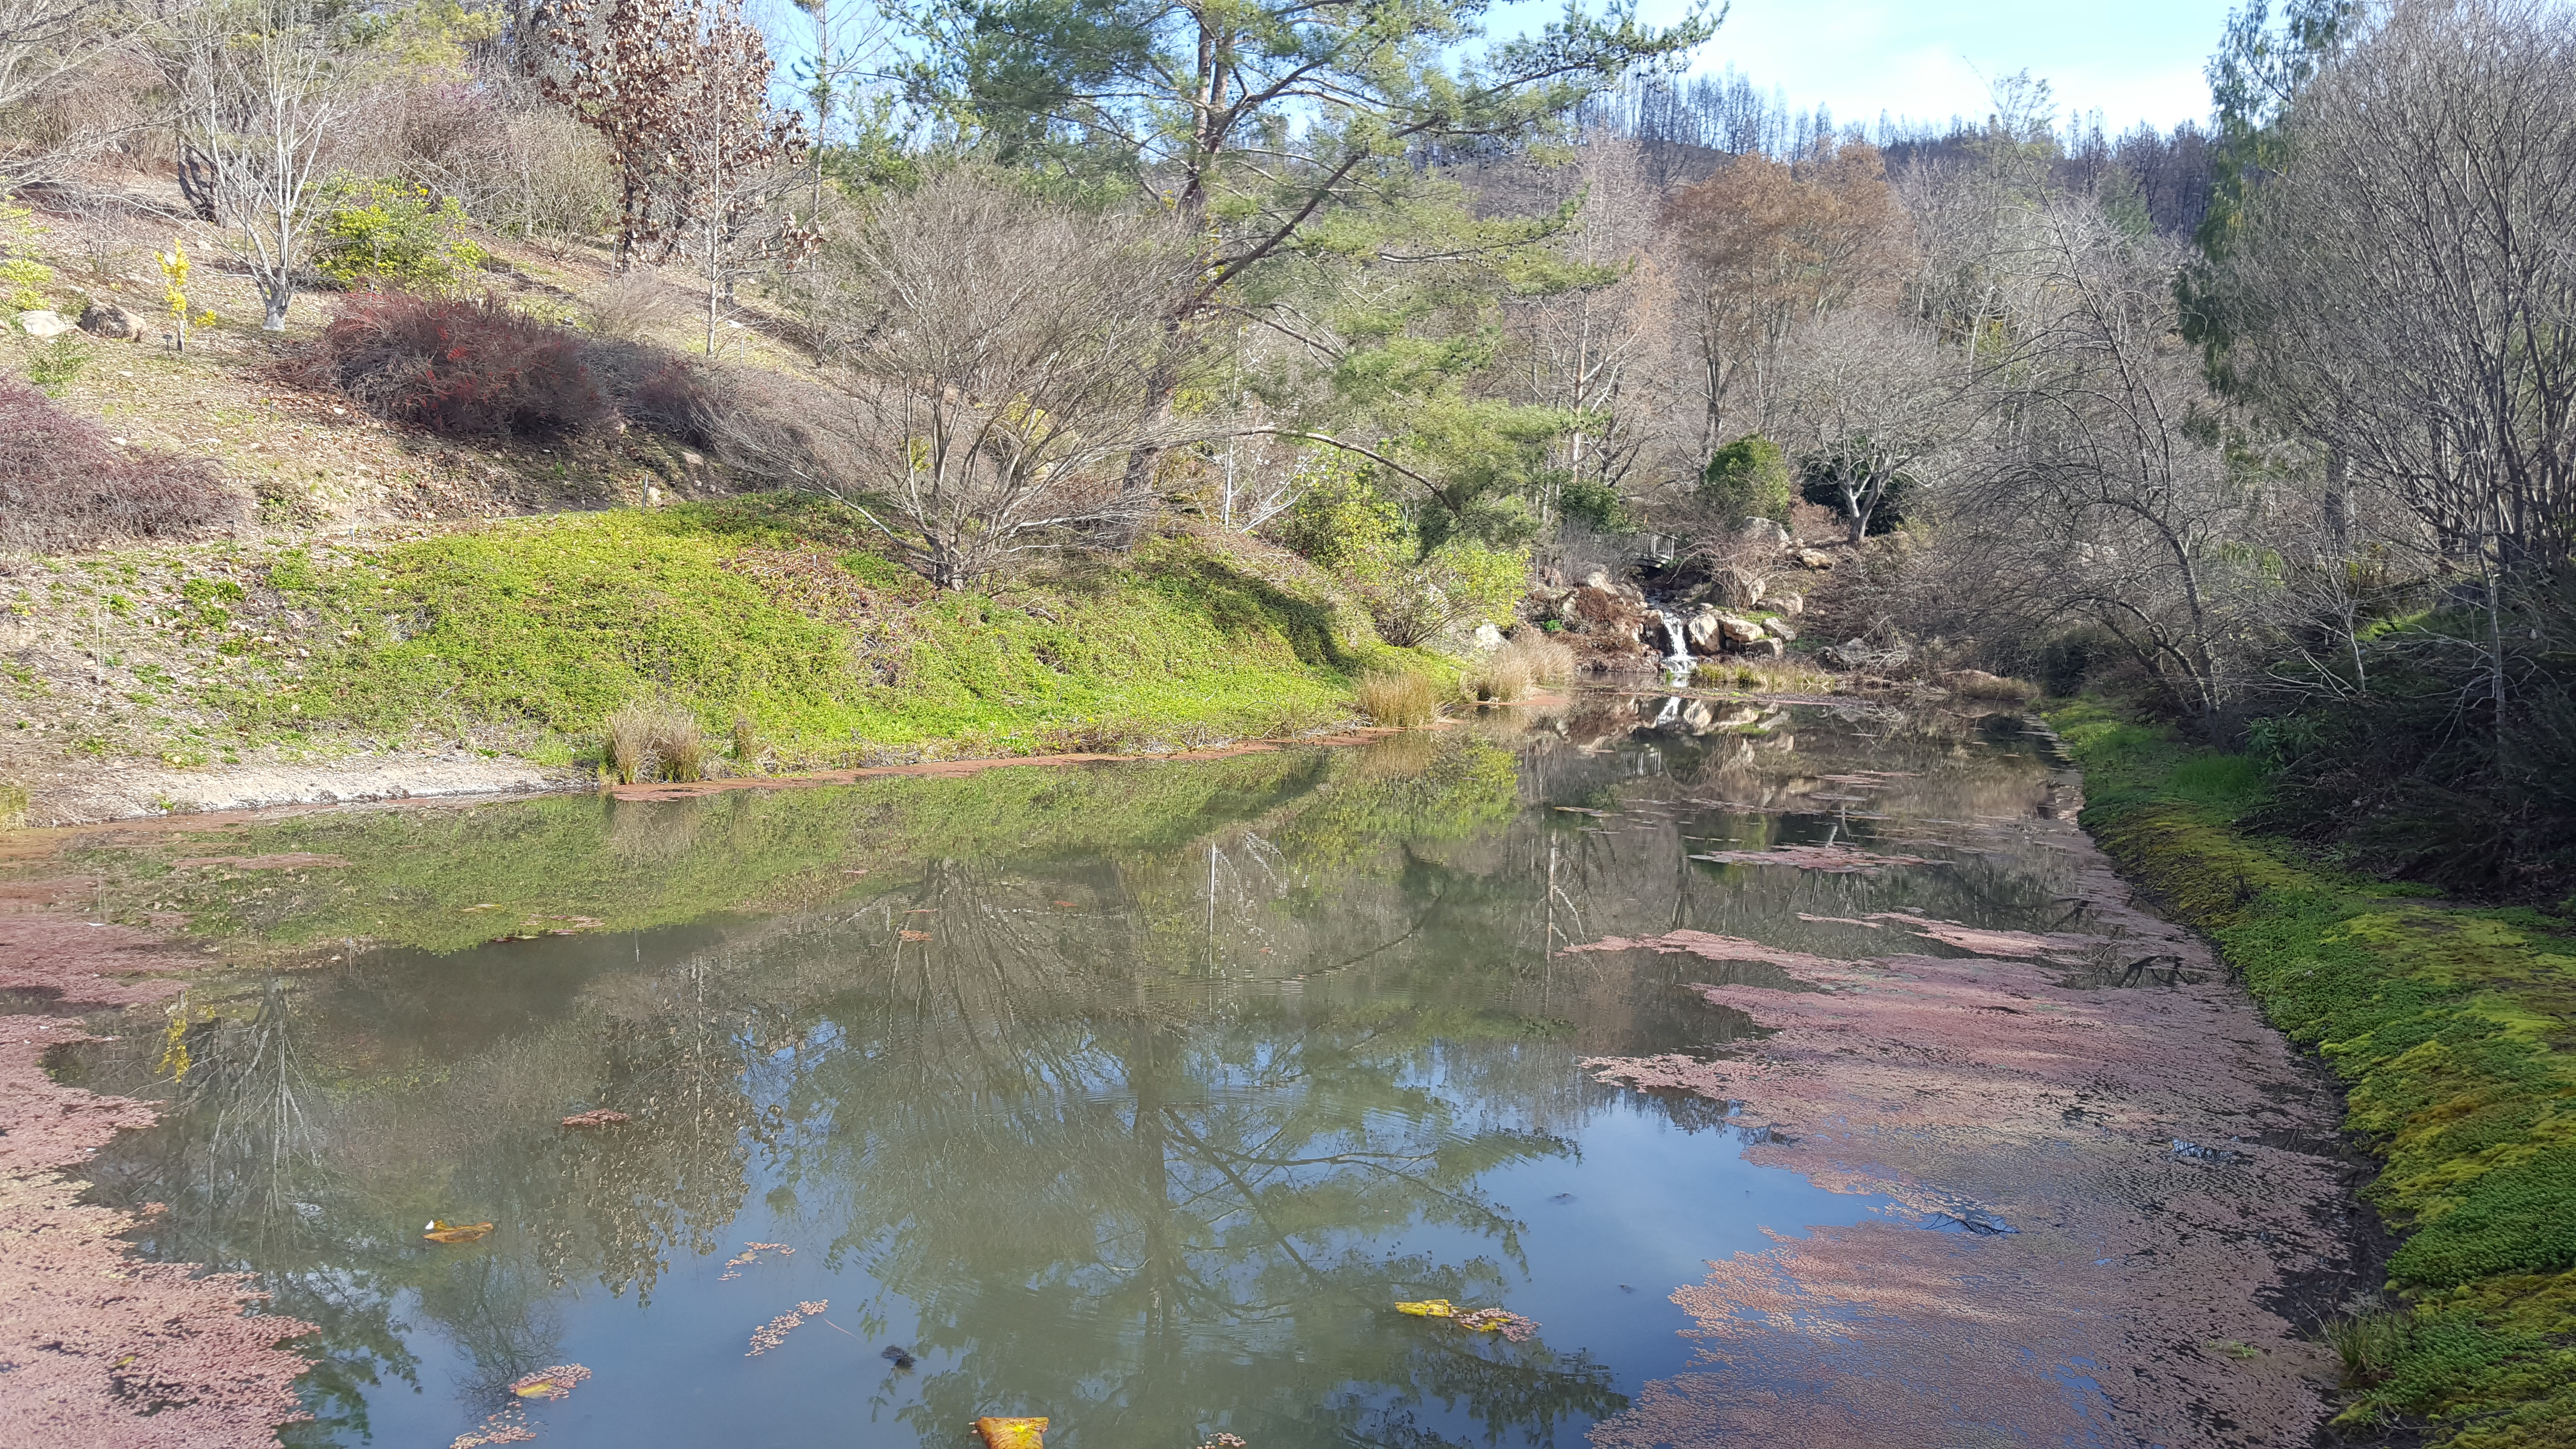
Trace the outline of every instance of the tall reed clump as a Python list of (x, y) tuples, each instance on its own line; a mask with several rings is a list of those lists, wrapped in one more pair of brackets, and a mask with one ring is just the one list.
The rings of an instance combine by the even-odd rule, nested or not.
[(1478, 701), (1507, 702), (1520, 699), (1538, 687), (1563, 683), (1571, 676), (1576, 662), (1573, 649), (1526, 626), (1481, 663), (1465, 680), (1469, 694)]
[(1363, 713), (1376, 725), (1398, 728), (1416, 728), (1430, 724), (1438, 718), (1439, 695), (1431, 679), (1415, 673), (1386, 671), (1366, 674), (1356, 683), (1356, 700)]
[(1495, 652), (1468, 674), (1465, 682), (1468, 693), (1477, 701), (1501, 703), (1515, 701), (1529, 693), (1534, 683), (1527, 662), (1513, 655), (1506, 648)]
[(26, 824), (30, 808), (30, 793), (26, 786), (0, 781), (0, 830), (21, 828)]
[(704, 778), (705, 747), (696, 716), (685, 707), (668, 700), (632, 701), (609, 714), (604, 727), (604, 752), (607, 768), (623, 784), (666, 780), (688, 782)]

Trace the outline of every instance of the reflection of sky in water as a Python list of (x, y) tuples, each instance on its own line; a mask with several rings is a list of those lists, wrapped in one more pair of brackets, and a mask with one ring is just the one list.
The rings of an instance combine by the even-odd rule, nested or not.
[[(1712, 835), (1741, 847), (1925, 833), (1922, 820), (2025, 813), (2042, 771), (2028, 752), (1949, 738), (1897, 749), (1804, 720), (1796, 759), (1726, 736), (1504, 752), (1465, 737), (1323, 754), (1283, 786), (1275, 759), (1057, 776), (1063, 800), (1002, 808), (982, 841), (945, 821), (1013, 785), (1005, 776), (634, 809), (558, 801), (481, 811), (458, 850), (573, 832), (525, 909), (617, 920), (612, 877), (744, 875), (741, 898), (618, 933), (372, 953), (268, 995), (297, 1054), (314, 1161), (281, 1171), (242, 1127), (259, 1093), (236, 1084), (101, 1156), (103, 1198), (174, 1205), (152, 1252), (264, 1272), (331, 1355), (300, 1443), (442, 1444), (477, 1425), (517, 1373), (577, 1361), (595, 1375), (568, 1399), (531, 1410), (544, 1444), (954, 1443), (975, 1413), (1049, 1413), (1058, 1444), (1186, 1448), (1221, 1427), (1264, 1449), (1335, 1443), (1581, 1443), (1583, 1427), (1691, 1356), (1671, 1290), (1776, 1232), (1863, 1220), (1885, 1204), (1750, 1164), (1718, 1104), (1654, 1100), (1589, 1082), (1583, 1055), (1707, 1049), (1739, 1028), (1682, 986), (1738, 974), (1713, 962), (1627, 951), (1547, 958), (1541, 945), (1689, 927), (1824, 952), (1939, 948), (1892, 930), (1810, 919), (1921, 905), (1957, 921), (2017, 926), (2052, 907), (2046, 863), (1997, 848), (1950, 866), (1851, 876), (1685, 862)], [(442, 931), (505, 887), (438, 883), (489, 862), (424, 860), (428, 828), (313, 818), (274, 843), (348, 854), (347, 899), (375, 891)], [(796, 868), (867, 859), (827, 878), (836, 902), (761, 908), (760, 829), (795, 841)], [(1524, 1346), (1391, 1312), (1401, 1297), (1509, 1307), (1542, 1325)], [(1838, 821), (1814, 775), (1869, 764), (1918, 776), (1868, 793), (1888, 821)], [(243, 936), (337, 935), (328, 893), (234, 917)], [(503, 1224), (486, 1244), (424, 1249), (417, 1225), (431, 1215)], [(831, 1307), (758, 1359), (743, 1353), (755, 1327), (814, 1299)], [(1181, 823), (1094, 850), (1084, 836), (1152, 805)], [(257, 1038), (241, 1011), (204, 1052), (214, 1084)], [(588, 1105), (636, 1111), (629, 1127), (577, 1138), (552, 1118)], [(129, 1088), (150, 1065), (132, 1050), (92, 1062), (93, 1085)], [(754, 1240), (795, 1246), (723, 1278), (725, 1257)], [(946, 832), (937, 851), (866, 851)], [(918, 1355), (909, 1373), (879, 1355), (897, 1342)], [(1202, 778), (1228, 788), (1171, 804)]]

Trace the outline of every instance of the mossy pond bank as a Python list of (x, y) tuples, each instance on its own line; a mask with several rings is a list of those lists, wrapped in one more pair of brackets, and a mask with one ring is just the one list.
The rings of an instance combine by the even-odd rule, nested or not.
[[(2021, 721), (1801, 705), (1755, 710), (1601, 695), (1372, 744), (647, 801), (568, 798), (362, 810), (81, 837), (46, 868), (92, 879), (87, 919), (155, 925), (209, 951), (182, 998), (88, 1019), (102, 1037), (50, 1057), (65, 1084), (164, 1106), (78, 1166), (92, 1203), (136, 1213), (143, 1256), (255, 1274), (272, 1311), (313, 1325), (292, 1444), (968, 1443), (978, 1414), (1046, 1414), (1055, 1446), (1397, 1443), (2298, 1443), (2324, 1412), (2334, 1357), (2292, 1321), (2350, 1287), (2348, 1178), (2333, 1098), (2192, 938), (2138, 911), (2072, 822), (2078, 792), (2047, 736)], [(1505, 1310), (1483, 1330), (1397, 1304)]]

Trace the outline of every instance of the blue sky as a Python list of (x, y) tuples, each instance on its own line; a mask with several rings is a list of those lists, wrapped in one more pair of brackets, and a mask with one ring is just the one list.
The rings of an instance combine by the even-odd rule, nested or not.
[[(1763, 88), (1778, 87), (1797, 110), (1825, 103), (1842, 123), (1874, 121), (1881, 110), (1920, 120), (1983, 116), (1988, 78), (2026, 69), (2051, 83), (2061, 104), (2086, 112), (2098, 108), (2114, 132), (2143, 120), (2164, 129), (2183, 119), (2205, 119), (2210, 103), (2201, 68), (2221, 37), (2231, 0), (2055, 0), (1737, 0), (1725, 22), (1700, 53), (1696, 69), (1713, 71), (1730, 64)], [(1488, 16), (1488, 33), (1498, 36), (1533, 25), (1561, 10), (1562, 0), (1498, 4)], [(1667, 22), (1683, 13), (1688, 0), (1640, 0), (1644, 19)]]

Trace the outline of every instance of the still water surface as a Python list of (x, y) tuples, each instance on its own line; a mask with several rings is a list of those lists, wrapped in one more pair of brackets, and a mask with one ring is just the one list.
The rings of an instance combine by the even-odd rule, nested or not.
[[(188, 996), (190, 1070), (169, 1084), (167, 1041), (131, 1035), (80, 1060), (82, 1084), (170, 1099), (173, 1113), (92, 1164), (102, 1201), (167, 1204), (144, 1241), (148, 1255), (259, 1272), (280, 1311), (321, 1325), (298, 1444), (438, 1445), (504, 1423), (513, 1379), (561, 1363), (591, 1370), (568, 1399), (526, 1405), (523, 1425), (549, 1447), (729, 1444), (960, 1445), (977, 1414), (1048, 1414), (1051, 1445), (1188, 1449), (1223, 1430), (1261, 1449), (1344, 1444), (1571, 1444), (1693, 1353), (1670, 1293), (1725, 1256), (1894, 1209), (1741, 1157), (1768, 1126), (1739, 1105), (1615, 1089), (1580, 1069), (1587, 1056), (1725, 1052), (1749, 1023), (1683, 988), (1719, 978), (1787, 985), (1771, 968), (1574, 945), (1691, 927), (1826, 955), (1883, 949), (1859, 919), (1904, 910), (1983, 927), (2044, 928), (2064, 909), (2058, 862), (2013, 834), (2044, 808), (2052, 762), (2016, 720), (1924, 722), (1805, 706), (1759, 713), (1595, 697), (1558, 716), (1214, 761), (1038, 768), (672, 801), (575, 800), (315, 814), (101, 854), (125, 912), (184, 912), (231, 966)], [(1850, 842), (1936, 862), (1846, 875), (1692, 856)], [(1426, 1297), (1512, 1310), (1539, 1325), (1525, 1342), (1395, 1312)], [(471, 1244), (423, 1242), (429, 1220), (497, 1225)], [(585, 1132), (558, 1123), (593, 1108), (631, 1120)], [(786, 1314), (784, 1340), (753, 1355), (753, 1334)]]

